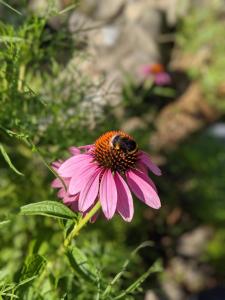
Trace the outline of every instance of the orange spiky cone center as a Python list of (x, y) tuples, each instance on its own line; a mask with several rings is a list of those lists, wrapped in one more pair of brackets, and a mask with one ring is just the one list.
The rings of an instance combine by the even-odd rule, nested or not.
[(123, 173), (129, 169), (134, 168), (137, 160), (137, 156), (138, 150), (136, 143), (132, 137), (122, 131), (109, 131), (104, 134), (97, 139), (95, 143), (94, 152), (93, 152), (95, 159), (99, 165), (112, 170), (113, 171), (117, 171)]

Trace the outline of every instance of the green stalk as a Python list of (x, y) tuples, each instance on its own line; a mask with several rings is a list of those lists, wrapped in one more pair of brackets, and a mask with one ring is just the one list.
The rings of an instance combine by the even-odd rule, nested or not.
[(26, 68), (24, 64), (20, 66), (19, 71), (18, 87), (18, 91), (21, 92), (23, 91), (23, 87), (25, 75), (25, 72)]
[(78, 224), (75, 224), (73, 229), (68, 236), (64, 242), (64, 246), (67, 247), (68, 247), (74, 237), (78, 235), (80, 231), (86, 224), (91, 218), (92, 217), (93, 217), (96, 212), (100, 209), (101, 205), (100, 201), (98, 201), (95, 205), (85, 216), (85, 217), (80, 220)]

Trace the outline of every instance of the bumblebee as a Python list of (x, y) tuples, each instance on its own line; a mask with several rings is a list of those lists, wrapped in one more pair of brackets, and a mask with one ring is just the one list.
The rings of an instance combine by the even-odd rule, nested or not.
[(131, 154), (136, 152), (137, 150), (137, 145), (135, 141), (129, 136), (125, 135), (125, 136), (120, 134), (118, 135), (113, 136), (110, 142), (111, 146), (112, 147), (117, 150), (121, 150), (125, 153), (127, 153)]
[(101, 136), (95, 143), (94, 156), (99, 165), (109, 168), (113, 171), (118, 171), (123, 173), (130, 168), (134, 168), (137, 160), (138, 151), (138, 147), (136, 143), (132, 137), (125, 133), (121, 131), (110, 131)]

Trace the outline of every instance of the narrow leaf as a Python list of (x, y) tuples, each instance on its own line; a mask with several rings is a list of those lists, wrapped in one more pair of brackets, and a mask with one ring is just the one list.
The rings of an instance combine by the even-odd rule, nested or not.
[(124, 291), (113, 299), (116, 299), (114, 300), (123, 298), (127, 295), (132, 293), (146, 280), (148, 276), (154, 273), (157, 273), (162, 271), (162, 266), (160, 261), (156, 261), (145, 273), (141, 276), (132, 284)]
[(39, 277), (39, 279), (41, 275), (44, 271), (46, 267), (47, 263), (46, 259), (42, 256), (38, 254), (33, 254), (27, 258), (23, 266), (19, 276), (18, 281), (19, 281), (15, 288), (16, 291), (17, 289), (17, 294), (20, 296), (19, 299), (22, 299), (25, 294), (26, 291), (30, 288), (33, 283), (33, 280)]
[(32, 280), (41, 273), (42, 273), (46, 265), (46, 261), (44, 257), (39, 255), (40, 254), (35, 254), (33, 255), (28, 257), (22, 269), (20, 277), (20, 281), (17, 287), (25, 284), (31, 281)]
[(69, 259), (70, 263), (72, 267), (75, 271), (76, 272), (85, 279), (88, 280), (92, 281), (96, 281), (96, 269), (93, 264), (92, 265), (86, 256), (81, 250), (74, 246), (72, 249), (67, 252), (67, 255)]
[[(22, 286), (28, 283), (36, 278), (37, 278), (38, 275), (35, 275), (31, 277), (25, 279), (20, 282), (18, 282), (20, 283), (16, 285), (15, 290), (21, 286)], [(40, 271), (40, 267), (39, 269), (36, 270)], [(43, 263), (43, 267), (44, 269), (44, 265)]]
[(18, 171), (14, 165), (12, 163), (10, 158), (4, 148), (3, 145), (0, 144), (0, 150), (5, 160), (8, 164), (9, 166), (13, 171), (19, 175), (24, 176), (24, 174), (23, 174), (19, 171)]
[(75, 213), (62, 203), (54, 201), (41, 201), (43, 202), (32, 203), (21, 207), (20, 210), (20, 214), (25, 215), (39, 215), (48, 216), (56, 218), (69, 219), (75, 219), (77, 218), (77, 214)]
[(22, 13), (14, 8), (10, 5), (4, 1), (2, 0), (0, 0), (0, 4), (1, 4), (7, 7), (11, 10), (20, 15), (22, 15)]
[(133, 250), (130, 256), (124, 263), (122, 267), (122, 270), (118, 273), (116, 275), (113, 279), (108, 285), (105, 290), (103, 294), (103, 296), (105, 296), (110, 293), (111, 290), (113, 285), (120, 279), (127, 269), (128, 266), (132, 259), (137, 253), (140, 249), (147, 247), (149, 247), (153, 246), (153, 243), (150, 241), (146, 241), (142, 243), (137, 247)]
[(5, 221), (1, 221), (0, 224), (0, 230), (2, 228), (11, 222), (10, 220), (3, 220)]
[(7, 42), (14, 43), (21, 42), (25, 42), (25, 39), (18, 37), (5, 36), (1, 36), (0, 38), (0, 42), (2, 43)]

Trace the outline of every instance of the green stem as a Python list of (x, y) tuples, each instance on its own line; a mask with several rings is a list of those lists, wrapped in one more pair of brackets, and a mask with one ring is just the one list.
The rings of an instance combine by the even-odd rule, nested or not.
[(25, 73), (25, 65), (21, 65), (19, 69), (19, 73), (18, 84), (18, 91), (21, 92), (22, 92), (23, 88)]
[(85, 216), (85, 217), (80, 220), (78, 224), (75, 224), (73, 229), (64, 242), (64, 246), (67, 247), (68, 247), (73, 238), (79, 234), (79, 232), (93, 216), (100, 208), (101, 206), (101, 204), (99, 200), (95, 205)]

